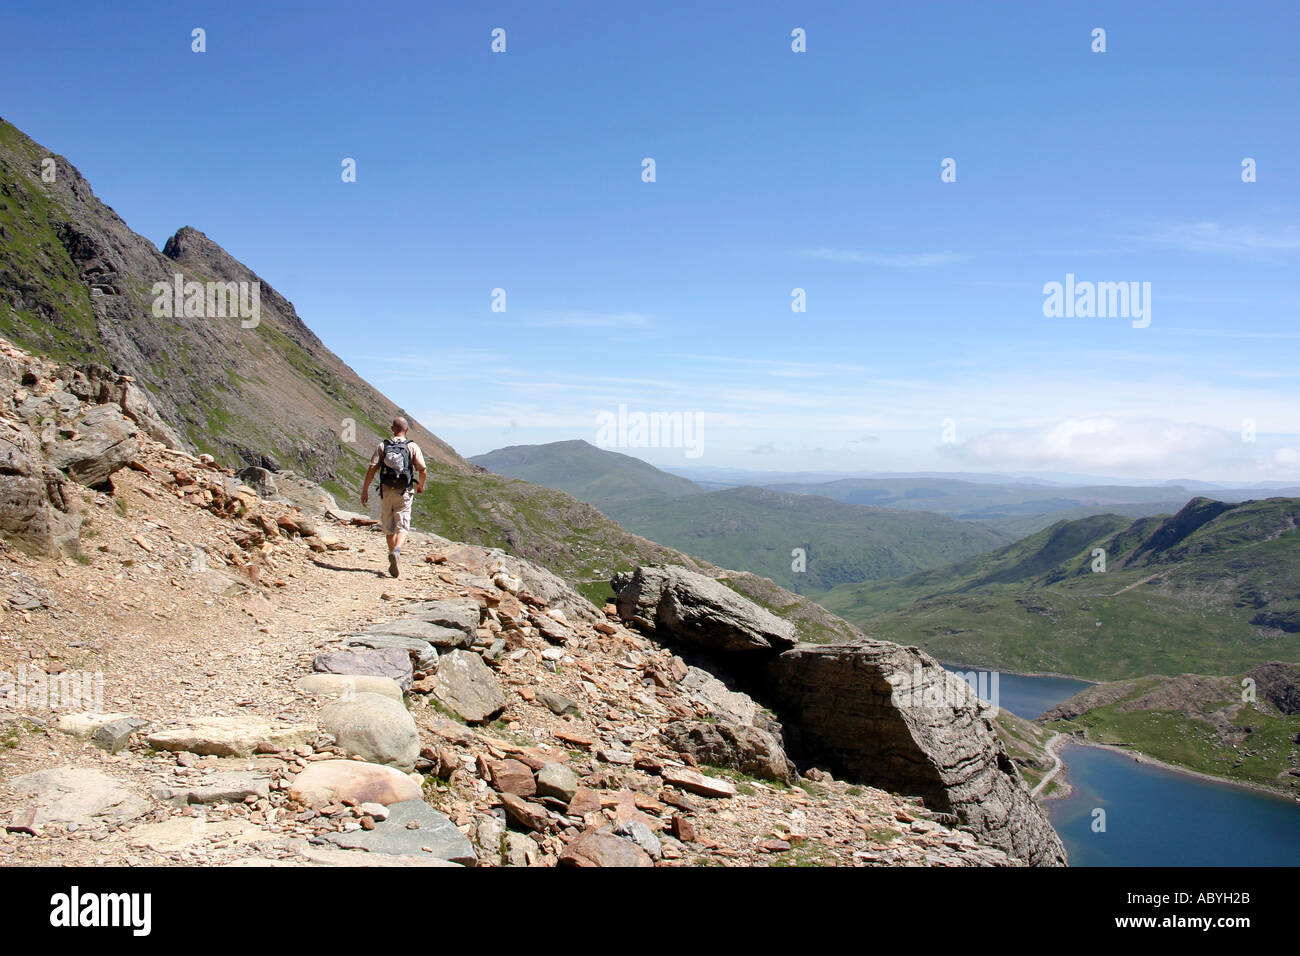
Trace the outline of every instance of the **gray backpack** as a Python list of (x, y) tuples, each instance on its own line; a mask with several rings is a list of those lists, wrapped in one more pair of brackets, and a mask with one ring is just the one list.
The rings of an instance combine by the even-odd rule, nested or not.
[(406, 439), (385, 439), (383, 443), (383, 453), (380, 460), (379, 481), (380, 488), (390, 488), (404, 492), (410, 487), (414, 480), (411, 453)]

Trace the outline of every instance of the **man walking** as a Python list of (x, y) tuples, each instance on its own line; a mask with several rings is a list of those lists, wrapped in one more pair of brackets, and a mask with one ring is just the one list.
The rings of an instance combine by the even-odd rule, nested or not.
[[(402, 545), (409, 530), (413, 498), (414, 493), (423, 493), (426, 481), (426, 465), (421, 449), (406, 437), (409, 427), (406, 419), (398, 415), (391, 424), (392, 437), (380, 442), (371, 460), (363, 482), (360, 499), (363, 506), (367, 504), (370, 483), (378, 470), (381, 502), (381, 523), (386, 535), (389, 552), (389, 574), (395, 578), (399, 576), (399, 563)], [(415, 476), (418, 471), (418, 484)]]

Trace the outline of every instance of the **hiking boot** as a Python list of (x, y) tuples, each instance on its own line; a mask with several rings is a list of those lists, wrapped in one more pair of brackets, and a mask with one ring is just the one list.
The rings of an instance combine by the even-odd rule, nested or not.
[(389, 552), (389, 572), (392, 577), (395, 578), (399, 577), (399, 566), (398, 555), (394, 552)]

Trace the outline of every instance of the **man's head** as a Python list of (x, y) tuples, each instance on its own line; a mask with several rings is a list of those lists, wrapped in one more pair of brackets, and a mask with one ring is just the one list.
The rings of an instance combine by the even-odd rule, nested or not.
[(406, 419), (402, 416), (398, 416), (393, 419), (391, 426), (391, 431), (394, 437), (400, 437), (406, 433), (409, 429), (409, 425)]

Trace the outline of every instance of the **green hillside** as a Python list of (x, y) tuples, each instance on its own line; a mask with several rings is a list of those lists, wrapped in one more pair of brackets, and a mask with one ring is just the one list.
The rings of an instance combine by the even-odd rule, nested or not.
[[(1268, 660), (1300, 658), (1300, 498), (1276, 498), (1232, 504), (1197, 497), (1175, 515), (1129, 520), (1115, 516), (1100, 516), (1058, 524), (1002, 549), (945, 567), (892, 580), (841, 586), (817, 598), (824, 606), (879, 638), (922, 646), (942, 659), (1025, 672), (1057, 672), (1104, 680), (1158, 673), (1217, 673), (1245, 669)], [(1106, 572), (1092, 571), (1096, 547), (1106, 550)]]
[[(762, 575), (799, 594), (814, 594), (843, 583), (898, 576), (981, 553), (1006, 542), (1010, 537), (978, 524), (936, 515), (847, 504), (817, 495), (796, 494), (746, 487), (707, 492), (688, 480), (667, 474), (640, 460), (595, 447), (581, 440), (537, 446), (515, 446), (473, 458), (473, 462), (510, 476), (562, 490), (595, 506), (629, 530), (717, 565)], [(798, 568), (797, 549), (802, 551), (803, 570)]]
[[(1201, 772), (1292, 793), (1300, 793), (1300, 665), (1273, 662), (1227, 677), (1185, 674), (1172, 678), (1156, 676), (1095, 685), (1057, 706), (1040, 718), (1047, 730), (1075, 734), (1096, 742), (1126, 745), (1157, 759)], [(1243, 696), (1248, 685), (1251, 697)]]
[(702, 489), (692, 481), (660, 470), (638, 458), (598, 448), (581, 439), (538, 445), (511, 446), (473, 457), (470, 461), (496, 473), (565, 492), (580, 500), (607, 511), (610, 505), (653, 495), (677, 496), (700, 493)]
[[(936, 515), (848, 505), (815, 495), (796, 495), (747, 487), (698, 494), (684, 498), (649, 498), (625, 502), (610, 508), (609, 514), (626, 527), (724, 567), (737, 568), (763, 575), (794, 591), (807, 594), (824, 591), (842, 583), (893, 577), (984, 552), (1005, 542), (1007, 538), (982, 526)], [(794, 549), (803, 549), (807, 570), (794, 571)]]

